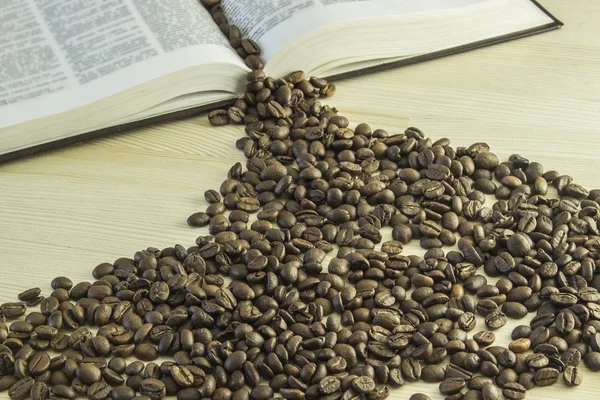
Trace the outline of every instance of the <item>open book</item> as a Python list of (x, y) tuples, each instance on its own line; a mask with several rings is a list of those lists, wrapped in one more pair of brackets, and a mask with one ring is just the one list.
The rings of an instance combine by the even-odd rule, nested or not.
[[(0, 160), (6, 160), (56, 145), (69, 143), (153, 121), (184, 115), (221, 105), (245, 92), (247, 67), (198, 0), (38, 0), (0, 2)], [(421, 61), (558, 28), (562, 24), (532, 0), (222, 0), (223, 10), (231, 22), (262, 47), (266, 73), (277, 78), (300, 68), (310, 75), (333, 78)]]

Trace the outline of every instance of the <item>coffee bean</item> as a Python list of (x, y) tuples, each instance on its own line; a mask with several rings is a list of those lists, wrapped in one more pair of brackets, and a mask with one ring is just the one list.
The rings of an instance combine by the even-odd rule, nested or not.
[(110, 396), (112, 389), (106, 382), (100, 381), (90, 385), (87, 392), (88, 397), (92, 400), (99, 400), (104, 399)]
[(439, 384), (439, 390), (441, 394), (447, 395), (451, 395), (460, 392), (466, 385), (465, 379), (459, 378), (447, 378)]
[(76, 394), (74, 390), (69, 386), (65, 384), (56, 384), (58, 385), (53, 385), (51, 388), (51, 393), (56, 396), (72, 400), (76, 398)]
[(171, 376), (180, 388), (181, 387), (186, 388), (191, 387), (194, 383), (194, 378), (190, 371), (184, 366), (173, 365), (170, 370)]
[(520, 400), (526, 398), (526, 389), (520, 384), (515, 382), (511, 382), (506, 384), (502, 389), (502, 393), (507, 399), (514, 400)]
[(355, 378), (352, 382), (352, 386), (357, 392), (362, 393), (369, 393), (374, 391), (376, 387), (375, 383), (372, 378), (365, 376)]
[(30, 373), (34, 376), (40, 375), (49, 369), (50, 365), (50, 356), (45, 352), (36, 352), (29, 360), (28, 368)]
[(268, 386), (264, 385), (259, 385), (255, 387), (251, 390), (250, 396), (251, 400), (265, 400), (269, 399), (274, 396), (273, 395), (274, 393), (273, 389)]
[(487, 331), (480, 331), (473, 335), (473, 339), (481, 346), (488, 346), (494, 343), (495, 339), (495, 335), (493, 332)]
[(29, 394), (31, 389), (35, 382), (33, 378), (29, 377), (25, 377), (13, 384), (8, 391), (8, 394), (11, 399), (17, 400), (26, 398)]
[(428, 364), (423, 367), (421, 373), (421, 378), (426, 382), (440, 382), (444, 379), (445, 375), (445, 371), (440, 365), (432, 364)]
[(596, 351), (593, 351), (586, 354), (583, 359), (585, 364), (590, 370), (595, 371), (600, 371), (600, 353)]
[(98, 367), (93, 364), (89, 363), (84, 363), (86, 364), (81, 364), (77, 370), (76, 375), (84, 384), (91, 385), (95, 383), (100, 381), (102, 377), (101, 371)]
[(149, 396), (151, 400), (159, 400), (166, 396), (166, 388), (165, 384), (161, 381), (157, 379), (153, 378), (148, 378), (142, 380), (139, 385), (139, 392), (143, 395)]
[(187, 222), (190, 226), (195, 227), (201, 227), (205, 226), (209, 224), (211, 219), (209, 215), (204, 212), (197, 212), (193, 214), (192, 214), (188, 217)]
[(581, 355), (580, 351), (575, 348), (571, 347), (564, 351), (561, 355), (561, 360), (565, 365), (566, 366), (578, 366), (581, 361)]
[(229, 118), (226, 110), (222, 109), (217, 109), (219, 110), (214, 110), (209, 113), (208, 116), (209, 122), (214, 126), (220, 126), (227, 125), (229, 122)]
[(340, 381), (337, 377), (333, 376), (329, 376), (322, 379), (319, 383), (319, 390), (322, 394), (327, 395), (332, 394), (339, 390), (341, 386), (341, 382)]
[(491, 382), (484, 382), (481, 388), (482, 399), (485, 400), (497, 400), (500, 398), (500, 394), (498, 388)]
[(502, 305), (502, 310), (507, 317), (520, 319), (526, 316), (528, 312), (527, 308), (522, 304), (518, 302), (507, 302)]
[(18, 295), (18, 299), (23, 302), (30, 301), (36, 298), (40, 295), (41, 291), (42, 290), (38, 287), (34, 288), (32, 288), (22, 292)]
[(531, 345), (531, 341), (527, 338), (519, 338), (509, 343), (509, 349), (514, 352), (517, 353), (522, 353), (530, 349)]
[(422, 393), (416, 393), (410, 396), (409, 400), (430, 400), (432, 399), (428, 396)]
[(111, 394), (111, 399), (114, 400), (130, 400), (134, 398), (135, 396), (135, 390), (129, 387), (124, 385), (120, 385), (113, 388)]
[(466, 331), (470, 331), (474, 329), (476, 325), (476, 320), (474, 314), (470, 312), (466, 312), (461, 315), (458, 319), (458, 327), (463, 330)]
[(567, 386), (579, 386), (583, 380), (583, 376), (581, 372), (578, 367), (574, 366), (566, 366), (563, 372), (563, 377), (564, 381)]
[(507, 320), (507, 319), (506, 315), (502, 312), (497, 310), (492, 312), (485, 317), (485, 323), (488, 328), (493, 329), (498, 329), (502, 327), (506, 324)]
[(24, 303), (18, 302), (20, 303), (5, 303), (0, 306), (0, 314), (9, 319), (17, 318), (23, 315), (26, 311), (26, 307)]
[(535, 382), (537, 386), (547, 386), (551, 385), (556, 382), (559, 376), (559, 371), (553, 368), (548, 367), (539, 369), (535, 373)]
[(142, 343), (137, 345), (134, 351), (135, 356), (140, 360), (145, 361), (155, 361), (158, 357), (158, 349), (154, 346), (148, 343)]
[(49, 390), (47, 384), (41, 381), (36, 381), (32, 386), (30, 390), (29, 395), (33, 400), (46, 400), (49, 396)]

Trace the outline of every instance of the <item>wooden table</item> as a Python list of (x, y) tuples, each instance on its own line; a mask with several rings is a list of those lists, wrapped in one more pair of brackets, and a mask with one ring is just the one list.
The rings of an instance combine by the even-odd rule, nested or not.
[[(178, 243), (189, 246), (203, 230), (192, 229), (185, 224), (187, 216), (206, 207), (203, 190), (219, 187), (232, 163), (245, 160), (233, 143), (244, 133), (239, 125), (212, 129), (204, 115), (175, 123), (161, 125), (89, 142), (0, 166), (0, 302), (14, 301), (18, 292), (37, 285), (49, 295), (51, 278), (65, 274), (76, 281), (92, 279), (90, 270), (99, 263), (126, 256), (149, 246), (164, 247)], [(393, 133), (401, 132), (408, 126), (417, 126), (434, 139), (448, 136), (455, 147), (485, 140), (504, 159), (513, 153), (519, 153), (546, 166), (572, 176), (590, 190), (600, 184), (600, 16), (600, 3), (589, 0), (544, 0), (543, 4), (567, 24), (562, 30), (439, 60), (340, 82), (336, 96), (329, 101), (354, 123), (365, 122)], [(567, 396), (582, 399), (595, 399), (599, 376), (586, 371), (583, 386), (569, 390), (561, 381), (554, 386), (535, 389), (528, 394), (528, 399), (561, 399)], [(392, 399), (407, 399), (413, 392), (422, 391), (440, 400), (436, 385), (417, 383), (392, 391)], [(500, 344), (507, 344), (511, 329), (506, 326), (498, 335)], [(8, 399), (5, 391), (0, 399)]]

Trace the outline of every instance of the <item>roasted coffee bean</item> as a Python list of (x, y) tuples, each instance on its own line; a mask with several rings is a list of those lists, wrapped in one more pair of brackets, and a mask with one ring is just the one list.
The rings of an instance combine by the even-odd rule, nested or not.
[(440, 382), (444, 379), (445, 375), (444, 369), (440, 365), (434, 364), (428, 364), (423, 367), (421, 371), (421, 378), (426, 382)]
[(19, 300), (25, 302), (30, 301), (35, 299), (40, 295), (41, 291), (42, 290), (38, 287), (34, 288), (32, 288), (25, 291), (19, 294), (18, 297)]
[(35, 353), (29, 360), (28, 368), (30, 373), (34, 376), (40, 375), (49, 369), (50, 365), (50, 356), (45, 352), (39, 352)]
[(192, 214), (188, 217), (187, 222), (190, 226), (195, 227), (203, 227), (208, 225), (209, 224), (211, 219), (209, 215), (204, 212), (197, 212), (193, 214)]
[(600, 353), (596, 351), (591, 351), (584, 356), (584, 363), (590, 370), (595, 371), (600, 371)]
[(41, 381), (36, 381), (32, 386), (30, 390), (29, 395), (32, 399), (33, 400), (46, 400), (49, 396), (49, 389), (46, 383)]
[(95, 383), (100, 381), (102, 377), (102, 373), (100, 369), (96, 365), (89, 363), (84, 363), (86, 364), (81, 364), (77, 370), (76, 375), (84, 384), (91, 385)]
[(563, 380), (567, 386), (578, 386), (582, 383), (583, 377), (581, 372), (577, 366), (566, 366), (563, 372)]
[(104, 399), (110, 396), (112, 389), (110, 385), (103, 381), (99, 381), (90, 385), (87, 391), (88, 398), (92, 400), (99, 400)]
[(476, 320), (474, 314), (470, 312), (466, 312), (461, 315), (458, 319), (457, 323), (459, 328), (465, 331), (470, 331), (474, 329), (476, 325)]
[(452, 395), (457, 393), (461, 391), (466, 385), (465, 379), (460, 378), (447, 378), (439, 384), (439, 390), (441, 394), (448, 395)]
[(502, 389), (502, 393), (507, 399), (512, 400), (520, 400), (526, 398), (526, 389), (520, 384), (515, 382), (511, 382), (506, 384)]
[(495, 335), (493, 332), (487, 331), (480, 331), (473, 335), (473, 339), (481, 346), (488, 346), (494, 343), (495, 339)]
[(0, 306), (0, 315), (2, 315), (6, 318), (11, 318), (9, 319), (17, 318), (25, 314), (26, 310), (26, 307), (24, 303), (19, 302), (17, 303), (5, 303)]
[(559, 371), (554, 368), (547, 367), (539, 369), (535, 373), (535, 384), (538, 386), (547, 386), (551, 385), (556, 382), (559, 376)]
[(485, 317), (485, 323), (488, 328), (493, 329), (498, 329), (502, 327), (506, 324), (507, 320), (507, 319), (506, 315), (502, 312), (497, 310), (492, 312)]
[(517, 302), (507, 302), (502, 305), (502, 311), (507, 317), (520, 319), (526, 316), (528, 311), (526, 307), (522, 304)]
[(352, 382), (352, 386), (357, 392), (362, 393), (366, 393), (366, 394), (370, 393), (374, 391), (376, 387), (376, 385), (373, 379), (369, 377), (365, 376), (355, 378)]
[(226, 125), (229, 123), (229, 119), (227, 111), (223, 109), (217, 109), (219, 110), (214, 110), (209, 113), (208, 116), (209, 121), (212, 125), (217, 126), (221, 126)]
[(166, 388), (165, 383), (157, 379), (153, 378), (148, 378), (142, 380), (139, 385), (139, 392), (143, 395), (149, 396), (151, 400), (159, 400), (166, 396)]
[(531, 345), (531, 341), (527, 338), (519, 338), (509, 343), (509, 349), (514, 352), (517, 353), (522, 353), (530, 349)]
[[(134, 389), (124, 385), (120, 385), (113, 388), (111, 392), (111, 399), (114, 400), (130, 400), (135, 397), (136, 394)], [(199, 400), (199, 395), (198, 398)]]
[(33, 378), (29, 377), (25, 377), (13, 384), (8, 391), (8, 394), (10, 398), (15, 400), (27, 398), (35, 382)]
[(140, 360), (145, 361), (153, 361), (157, 359), (159, 354), (158, 355), (158, 350), (154, 345), (147, 343), (141, 343), (136, 346), (134, 352), (135, 356)]
[(497, 387), (493, 383), (488, 381), (488, 382), (483, 383), (481, 390), (482, 399), (485, 400), (499, 400), (500, 396), (500, 393)]

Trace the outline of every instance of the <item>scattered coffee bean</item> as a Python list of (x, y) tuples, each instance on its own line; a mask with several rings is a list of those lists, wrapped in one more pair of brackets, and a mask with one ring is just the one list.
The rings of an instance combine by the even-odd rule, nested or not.
[[(98, 281), (74, 283), (64, 276), (53, 279), (51, 296), (43, 298), (38, 287), (19, 294), (20, 302), (0, 304), (0, 388), (9, 389), (10, 398), (76, 398), (124, 400), (157, 400), (175, 394), (180, 400), (221, 399), (267, 400), (279, 394), (289, 399), (350, 398), (386, 399), (390, 388), (421, 379), (439, 384), (439, 391), (450, 399), (499, 399), (499, 387), (507, 399), (522, 399), (529, 388), (554, 384), (561, 372), (568, 387), (581, 384), (580, 359), (592, 370), (600, 370), (600, 296), (595, 271), (600, 252), (597, 225), (600, 191), (587, 191), (567, 175), (544, 171), (539, 164), (517, 154), (502, 163), (485, 142), (453, 149), (448, 138), (433, 142), (415, 127), (398, 134), (361, 124), (354, 127), (336, 109), (319, 101), (335, 93), (335, 85), (297, 70), (280, 80), (265, 76), (260, 47), (229, 22), (218, 0), (201, 0), (232, 45), (250, 68), (246, 95), (229, 108), (209, 112), (211, 125), (244, 124), (247, 136), (235, 144), (247, 157), (246, 170), (237, 162), (219, 189), (203, 192), (209, 207), (188, 217), (191, 227), (208, 227), (209, 236), (200, 236), (193, 247), (144, 248), (133, 256), (97, 265), (91, 274)], [(510, 318), (525, 318), (529, 312), (537, 313), (530, 323), (514, 329), (508, 349), (494, 345), (495, 334), (486, 330), (467, 336), (476, 326), (475, 312), (484, 317), (487, 328), (500, 330)], [(415, 238), (426, 251), (423, 256), (405, 255), (405, 245)], [(40, 312), (9, 324), (3, 322), (25, 315), (28, 306), (40, 303)], [(549, 182), (557, 187), (560, 199), (546, 198)], [(502, 278), (492, 286), (479, 269)], [(497, 201), (488, 207), (485, 195), (496, 194)], [(51, 359), (46, 349), (61, 351), (62, 355)], [(158, 365), (154, 361), (159, 355), (173, 358)], [(449, 354), (451, 363), (445, 369), (440, 365)], [(417, 392), (410, 400), (430, 399)], [(392, 241), (384, 237), (386, 227), (390, 226)], [(98, 325), (98, 334), (93, 334), (87, 325)], [(134, 355), (138, 360), (126, 364), (124, 358)], [(456, 245), (459, 249), (446, 252), (442, 247)]]

